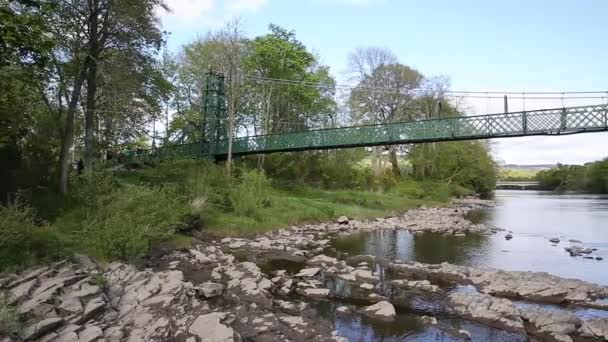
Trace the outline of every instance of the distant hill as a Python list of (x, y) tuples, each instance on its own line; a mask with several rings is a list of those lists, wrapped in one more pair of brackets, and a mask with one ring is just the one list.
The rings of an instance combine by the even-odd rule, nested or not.
[(530, 164), (526, 165), (514, 164), (506, 164), (498, 166), (500, 170), (499, 175), (499, 179), (505, 181), (522, 181), (534, 179), (534, 178), (539, 171), (547, 170), (553, 168), (557, 166), (556, 164)]
[(514, 164), (505, 164), (500, 166), (501, 169), (523, 170), (537, 171), (546, 170), (557, 167), (557, 164), (530, 164), (526, 165)]

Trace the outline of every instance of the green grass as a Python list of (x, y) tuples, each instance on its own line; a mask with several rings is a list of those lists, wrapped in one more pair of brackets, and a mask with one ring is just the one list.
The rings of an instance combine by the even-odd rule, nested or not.
[(10, 299), (8, 293), (0, 292), (0, 336), (7, 335), (11, 335), (15, 334), (19, 331), (20, 327), (18, 311), (14, 306), (10, 305)]
[[(446, 205), (451, 197), (467, 195), (470, 191), (459, 186), (430, 181), (396, 180), (381, 181), (377, 191), (353, 190), (323, 190), (299, 183), (286, 186), (286, 182), (275, 182), (260, 171), (237, 167), (234, 177), (227, 177), (223, 168), (211, 163), (189, 160), (178, 160), (151, 167), (114, 174), (97, 172), (92, 179), (78, 178), (72, 182), (70, 196), (64, 196), (48, 193), (39, 195), (31, 202), (33, 206), (44, 205), (36, 211), (24, 206), (0, 207), (0, 271), (13, 268), (20, 268), (76, 252), (89, 255), (100, 261), (120, 260), (138, 263), (154, 246), (161, 244), (170, 248), (182, 248), (190, 246), (193, 241), (186, 232), (192, 229), (207, 231), (219, 236), (247, 235), (297, 224), (327, 221), (343, 215), (359, 219), (385, 216), (422, 205), (433, 206)], [(38, 222), (45, 222), (43, 229)]]

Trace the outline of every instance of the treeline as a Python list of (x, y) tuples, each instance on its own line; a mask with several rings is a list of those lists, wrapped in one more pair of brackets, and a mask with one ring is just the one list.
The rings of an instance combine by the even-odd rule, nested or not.
[(608, 193), (608, 158), (603, 160), (589, 163), (582, 165), (560, 165), (556, 168), (538, 172), (536, 178), (539, 182), (541, 189), (545, 190), (566, 191), (581, 191), (591, 193)]
[[(76, 251), (107, 260), (139, 260), (158, 242), (184, 239), (178, 232), (204, 228), (223, 233), (250, 233), (307, 221), (329, 220), (339, 214), (354, 217), (376, 217), (415, 206), (445, 203), (452, 197), (493, 190), (497, 171), (485, 142), (430, 143), (411, 146), (382, 146), (344, 150), (299, 152), (244, 157), (214, 164), (202, 161), (176, 159), (164, 162), (121, 164), (121, 151), (200, 141), (209, 138), (210, 113), (205, 112), (205, 94), (210, 70), (225, 76), (225, 117), (215, 122), (223, 139), (247, 135), (292, 132), (359, 124), (373, 124), (464, 115), (457, 104), (443, 96), (450, 86), (445, 78), (429, 77), (402, 63), (387, 49), (359, 48), (347, 57), (352, 87), (338, 86), (328, 67), (289, 30), (271, 24), (267, 33), (256, 37), (246, 36), (237, 20), (188, 44), (176, 54), (162, 53), (166, 37), (157, 17), (161, 0), (112, 1), (108, 0), (0, 0), (0, 201), (0, 271), (56, 258)], [(74, 165), (79, 160), (85, 172), (77, 172)]]
[[(158, 0), (111, 1), (107, 0), (73, 1), (0, 0), (0, 161), (3, 165), (0, 194), (3, 202), (13, 193), (42, 186), (66, 193), (74, 174), (75, 163), (81, 159), (86, 177), (91, 178), (94, 169), (103, 166), (105, 160), (127, 149), (146, 148), (204, 140), (210, 123), (205, 108), (205, 92), (209, 70), (225, 75), (226, 117), (219, 121), (220, 135), (224, 137), (299, 131), (358, 124), (371, 124), (463, 115), (457, 105), (444, 98), (450, 83), (443, 77), (428, 77), (401, 62), (390, 50), (371, 47), (355, 49), (348, 57), (349, 80), (355, 85), (351, 88), (338, 87), (328, 67), (297, 38), (294, 32), (271, 24), (268, 33), (255, 37), (247, 37), (238, 20), (229, 21), (224, 28), (210, 32), (185, 46), (175, 54), (162, 53), (166, 37), (156, 16), (163, 3)], [(375, 177), (381, 177), (387, 168), (398, 179), (408, 176), (427, 177), (464, 185), (480, 191), (492, 190), (495, 176), (493, 162), (484, 143), (466, 143), (373, 147), (362, 155)], [(258, 156), (254, 166), (272, 173), (274, 168), (265, 165), (267, 157)], [(226, 164), (228, 174), (232, 163), (230, 155)]]

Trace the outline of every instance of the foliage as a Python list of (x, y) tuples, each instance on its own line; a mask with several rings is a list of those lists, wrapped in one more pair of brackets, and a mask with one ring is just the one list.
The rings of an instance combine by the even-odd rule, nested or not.
[(54, 259), (61, 255), (62, 248), (61, 243), (57, 240), (51, 227), (41, 227), (37, 226), (34, 220), (35, 216), (31, 208), (18, 204), (10, 204), (7, 206), (0, 206), (0, 271), (9, 269), (26, 267), (39, 262)]
[(446, 142), (415, 145), (411, 154), (414, 175), (417, 179), (430, 178), (440, 180), (449, 184), (454, 183), (471, 189), (480, 193), (492, 191), (495, 187), (497, 176), (496, 166), (487, 149), (481, 142)]
[(529, 181), (534, 180), (538, 172), (537, 170), (521, 169), (507, 169), (501, 168), (499, 171), (499, 178), (503, 181)]
[(181, 200), (175, 187), (167, 186), (153, 188), (141, 186), (119, 184), (108, 177), (98, 176), (92, 181), (82, 180), (80, 186), (75, 186), (74, 197), (81, 204), (58, 219), (55, 225), (59, 235), (72, 249), (106, 260), (120, 260), (133, 261), (144, 256), (153, 244), (169, 237), (182, 223), (182, 219), (190, 212), (187, 204)]
[(263, 172), (256, 170), (252, 170), (243, 172), (237, 185), (235, 185), (230, 194), (230, 198), (233, 210), (238, 215), (258, 218), (259, 220), (263, 217), (257, 216), (260, 208), (272, 205), (270, 196), (271, 188), (270, 182)]
[[(356, 189), (367, 190), (373, 187), (373, 176), (368, 168), (359, 167), (358, 163), (367, 155), (363, 149), (351, 149), (353, 150), (325, 151), (321, 152), (317, 151), (290, 153), (279, 153), (266, 156), (264, 168), (266, 173), (281, 186), (286, 187), (296, 184), (301, 185), (305, 184), (326, 189)], [(250, 167), (255, 166), (255, 160), (251, 158), (243, 162)]]
[(540, 189), (562, 191), (583, 191), (593, 193), (608, 193), (608, 159), (585, 164), (584, 166), (576, 165), (559, 165), (555, 168), (548, 170), (541, 171), (536, 174), (536, 179), (539, 183)]

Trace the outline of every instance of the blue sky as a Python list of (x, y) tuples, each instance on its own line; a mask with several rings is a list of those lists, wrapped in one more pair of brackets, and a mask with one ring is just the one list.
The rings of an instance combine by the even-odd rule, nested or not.
[[(608, 0), (559, 1), (429, 1), (363, 0), (168, 0), (168, 4), (174, 12), (162, 14), (164, 27), (170, 34), (168, 45), (171, 50), (178, 52), (181, 45), (190, 42), (209, 30), (218, 28), (227, 20), (235, 16), (241, 17), (247, 36), (266, 34), (268, 23), (274, 23), (295, 31), (298, 39), (321, 57), (322, 63), (330, 66), (333, 73), (339, 80), (343, 80), (348, 54), (356, 47), (377, 46), (391, 49), (401, 62), (417, 69), (427, 76), (448, 76), (453, 90), (500, 91), (555, 91), (608, 90), (608, 26), (605, 17), (608, 12)], [(599, 133), (574, 136), (498, 139), (492, 144), (496, 158), (509, 163), (552, 163), (559, 162), (580, 163), (608, 156), (608, 134)], [(500, 110), (501, 101), (470, 103), (471, 112), (479, 113)], [(558, 107), (562, 104), (528, 100), (525, 108)], [(524, 105), (513, 100), (512, 108)], [(565, 105), (583, 104), (565, 101)]]

